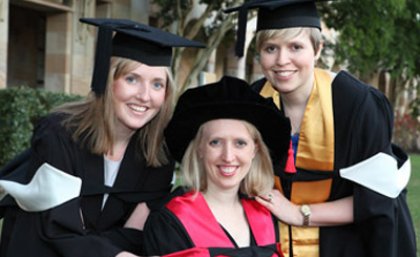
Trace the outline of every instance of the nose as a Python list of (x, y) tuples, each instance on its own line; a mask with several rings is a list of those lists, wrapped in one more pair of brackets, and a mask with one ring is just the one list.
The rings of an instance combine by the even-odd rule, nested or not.
[(232, 145), (228, 144), (224, 145), (223, 148), (222, 157), (224, 161), (229, 162), (233, 160), (234, 158), (234, 150)]
[(136, 93), (136, 98), (142, 101), (148, 101), (150, 98), (150, 86), (146, 84), (142, 84), (141, 86), (140, 84)]
[(281, 66), (282, 65), (284, 65), (288, 63), (290, 59), (289, 56), (289, 54), (286, 49), (283, 48), (279, 49), (279, 50), (277, 54), (276, 63)]

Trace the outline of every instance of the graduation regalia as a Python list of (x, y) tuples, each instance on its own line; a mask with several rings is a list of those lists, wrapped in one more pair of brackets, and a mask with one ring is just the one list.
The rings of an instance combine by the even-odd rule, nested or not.
[(194, 194), (193, 192), (184, 193), (182, 189), (179, 189), (174, 192), (174, 197), (160, 210), (151, 213), (144, 228), (145, 238), (145, 250), (147, 255), (160, 255), (173, 257), (212, 256), (261, 256), (283, 256), (278, 252), (279, 246), (276, 242), (278, 235), (273, 217), (268, 210), (262, 207), (254, 200), (242, 198), (241, 202), (251, 230), (252, 238), (250, 247), (242, 248), (238, 248), (233, 240), (216, 220), (201, 193)]
[[(104, 156), (93, 154), (72, 140), (71, 133), (61, 126), (62, 115), (53, 114), (41, 120), (34, 130), (31, 152), (28, 160), (24, 163), (25, 169), (18, 172), (25, 176), (19, 178), (20, 182), (30, 181), (34, 174), (42, 164), (47, 163), (59, 170), (82, 180), (80, 196), (47, 210), (38, 212), (26, 212), (13, 205), (11, 198), (4, 198), (3, 203), (4, 219), (1, 242), (1, 256), (9, 256), (13, 257), (38, 255), (44, 257), (55, 256), (114, 256), (122, 250), (137, 252), (141, 249), (142, 232), (132, 229), (122, 228), (138, 202), (146, 202), (151, 209), (170, 192), (174, 162), (158, 168), (148, 167), (143, 157), (137, 154), (136, 134), (131, 139), (124, 156), (114, 185), (110, 187), (104, 186)], [(102, 210), (104, 192), (109, 195), (107, 200)]]
[[(35, 128), (30, 149), (6, 166), (2, 172), (4, 176), (0, 182), (1, 213), (4, 217), (0, 251), (2, 257), (38, 256), (47, 257), (59, 256), (78, 257), (86, 256), (111, 257), (123, 251), (141, 254), (142, 231), (123, 227), (138, 203), (146, 202), (149, 208), (153, 209), (170, 192), (174, 166), (174, 161), (159, 167), (148, 166), (139, 144), (140, 128), (131, 137), (121, 162), (111, 163), (108, 159), (106, 167), (111, 166), (118, 172), (114, 180), (103, 177), (108, 175), (104, 162), (104, 156), (93, 154), (81, 143), (73, 139), (74, 131), (62, 125), (65, 114), (54, 113), (43, 119)], [(204, 45), (152, 27), (126, 19), (105, 19), (83, 18), (79, 21), (98, 27), (95, 61), (91, 88), (96, 97), (93, 101), (102, 102), (107, 88), (111, 64), (111, 57), (125, 58), (151, 66), (171, 66), (173, 47), (204, 47)], [(106, 117), (113, 120), (119, 117)], [(94, 109), (95, 113), (102, 110)], [(115, 131), (105, 131), (110, 134)]]
[[(175, 190), (170, 201), (161, 209), (150, 214), (144, 228), (145, 248), (146, 256), (155, 255), (171, 257), (203, 257), (218, 256), (243, 257), (247, 256), (264, 257), (283, 256), (278, 243), (278, 231), (270, 211), (261, 205), (256, 200), (243, 197), (239, 194), (256, 195), (264, 194), (272, 189), (273, 181), (273, 172), (271, 168), (271, 160), (279, 160), (287, 153), (290, 130), (290, 122), (277, 108), (271, 99), (267, 99), (250, 89), (249, 83), (237, 78), (224, 76), (220, 81), (187, 90), (179, 98), (173, 116), (165, 130), (166, 141), (172, 156), (181, 164), (185, 185), (190, 191)], [(248, 129), (249, 135), (256, 144), (250, 146), (247, 135), (237, 137), (229, 130), (226, 134), (219, 129), (206, 133), (206, 122), (220, 119), (232, 119), (249, 123), (259, 131), (260, 135), (255, 135), (254, 129)], [(218, 222), (218, 216), (223, 210), (241, 220), (241, 224), (232, 224), (235, 229), (249, 229), (249, 247), (238, 247), (228, 230), (222, 227), (225, 221)], [(204, 197), (204, 194), (217, 199), (212, 209)], [(224, 150), (233, 149), (232, 157), (225, 158)], [(226, 174), (223, 167), (233, 167), (231, 174)], [(226, 204), (233, 204), (231, 210), (221, 209)], [(241, 150), (254, 151), (253, 155), (246, 155)], [(216, 210), (219, 214), (213, 215), (212, 210)], [(268, 148), (270, 152), (259, 148)], [(201, 136), (200, 127), (204, 130)], [(243, 235), (237, 235), (243, 240)]]
[[(303, 118), (296, 155), (296, 173), (285, 172), (286, 160), (274, 164), (277, 177), (277, 186), (289, 199), (298, 204), (306, 204), (330, 201), (349, 196), (354, 196), (354, 223), (349, 225), (316, 228), (307, 234), (315, 233), (314, 246), (319, 248), (319, 257), (348, 256), (373, 257), (378, 256), (416, 256), (415, 233), (406, 200), (406, 186), (409, 176), (409, 162), (405, 153), (391, 143), (393, 116), (392, 108), (384, 95), (374, 88), (361, 82), (345, 71), (341, 71), (334, 77), (332, 73), (315, 69), (315, 84)], [(306, 233), (305, 230), (282, 224), (281, 233), (285, 238), (284, 253), (292, 255), (300, 251), (294, 243), (296, 237)], [(267, 97), (273, 97), (281, 107), (279, 95), (266, 80), (262, 79), (253, 84), (253, 88)], [(396, 166), (391, 168), (380, 164), (390, 160)], [(351, 167), (353, 176), (348, 176), (346, 167)], [(370, 164), (365, 166), (364, 161)]]

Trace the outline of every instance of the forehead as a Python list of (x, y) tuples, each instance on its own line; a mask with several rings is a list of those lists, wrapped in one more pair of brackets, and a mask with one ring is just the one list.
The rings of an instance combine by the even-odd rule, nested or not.
[(141, 77), (149, 78), (162, 79), (166, 80), (168, 75), (167, 72), (167, 68), (163, 66), (151, 66), (141, 63), (137, 63), (135, 64), (125, 68), (126, 69), (122, 70), (120, 75), (132, 74)]
[(292, 28), (290, 29), (285, 29), (279, 30), (267, 35), (265, 38), (265, 41), (279, 41), (283, 42), (296, 41), (306, 41), (310, 42), (310, 33), (307, 31), (309, 30)]
[(208, 121), (202, 125), (203, 133), (204, 136), (240, 136), (242, 137), (247, 136), (251, 137), (251, 134), (248, 128), (248, 127), (244, 121), (235, 119), (214, 119), (216, 120), (212, 120)]

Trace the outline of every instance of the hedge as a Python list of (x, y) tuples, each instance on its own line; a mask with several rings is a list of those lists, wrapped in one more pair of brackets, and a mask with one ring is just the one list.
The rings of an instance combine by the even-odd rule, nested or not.
[(0, 113), (0, 168), (16, 155), (26, 149), (29, 145), (34, 125), (39, 118), (47, 114), (53, 108), (63, 103), (81, 99), (81, 96), (47, 91), (43, 89), (36, 89), (25, 87), (13, 87), (0, 90)]

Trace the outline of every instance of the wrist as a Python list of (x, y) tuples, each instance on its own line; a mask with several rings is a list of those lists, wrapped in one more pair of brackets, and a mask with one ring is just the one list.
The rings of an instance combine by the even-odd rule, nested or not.
[(301, 221), (300, 225), (306, 227), (307, 225), (308, 227), (310, 223), (311, 213), (312, 215), (310, 205), (304, 204), (300, 206), (299, 209), (301, 216)]

